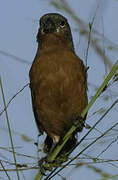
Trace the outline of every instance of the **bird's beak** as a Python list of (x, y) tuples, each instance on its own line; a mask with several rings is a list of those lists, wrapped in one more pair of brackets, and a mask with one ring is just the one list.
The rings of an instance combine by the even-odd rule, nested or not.
[(41, 27), (41, 32), (46, 33), (44, 34), (51, 33), (52, 33), (56, 31), (56, 28), (55, 23), (50, 19), (52, 18), (48, 18), (43, 25), (43, 27)]

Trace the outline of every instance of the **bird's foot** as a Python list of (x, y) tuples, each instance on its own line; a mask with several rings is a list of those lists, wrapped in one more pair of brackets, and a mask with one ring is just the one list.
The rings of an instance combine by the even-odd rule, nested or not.
[(47, 171), (45, 170), (51, 171), (52, 169), (52, 165), (47, 161), (48, 157), (47, 156), (42, 158), (38, 161), (39, 168), (40, 166), (40, 171), (42, 175), (46, 176), (45, 172)]
[(46, 170), (51, 171), (52, 171), (53, 166), (54, 167), (58, 167), (56, 166), (54, 160), (53, 162), (49, 162), (48, 159), (48, 157), (49, 155), (39, 160), (38, 162), (40, 169), (41, 175), (42, 173), (45, 177), (46, 176), (45, 171), (48, 171)]
[(46, 157), (41, 158), (38, 162), (39, 168), (40, 166), (40, 171), (43, 176), (46, 176), (45, 171), (47, 169), (44, 168), (44, 164), (46, 161)]
[(77, 131), (80, 132), (81, 132), (84, 126), (85, 126), (84, 121), (84, 119), (79, 115), (77, 115), (73, 120), (73, 124), (77, 127)]

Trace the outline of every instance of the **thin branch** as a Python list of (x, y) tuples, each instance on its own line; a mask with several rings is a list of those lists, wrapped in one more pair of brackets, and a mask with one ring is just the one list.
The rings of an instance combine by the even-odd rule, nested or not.
[[(15, 151), (15, 154), (18, 156), (20, 156), (28, 158), (35, 159), (36, 160), (38, 158), (30, 155), (29, 155), (21, 153), (19, 153)], [(11, 153), (13, 153), (13, 150), (7, 149), (9, 148), (1, 147), (0, 148), (1, 149), (7, 151)], [(15, 146), (14, 149), (16, 148)]]
[(116, 138), (103, 150), (97, 157), (97, 158), (103, 154), (105, 152), (106, 152), (109, 147), (118, 140), (118, 135), (117, 138)]
[[(17, 168), (19, 170), (17, 171), (22, 171), (36, 169), (34, 170), (39, 169), (39, 166), (32, 166), (30, 167)], [(6, 171), (11, 172), (16, 171), (16, 168), (11, 169), (6, 169)], [(0, 168), (0, 172), (3, 172), (5, 170), (1, 169)]]
[(8, 175), (7, 171), (1, 161), (0, 159), (0, 163), (3, 169), (3, 170), (5, 173), (8, 179), (11, 180), (10, 176)]
[(5, 52), (1, 50), (0, 49), (0, 54), (1, 54), (10, 58), (16, 61), (18, 61), (22, 63), (24, 63), (30, 65), (31, 63), (26, 60), (23, 59), (9, 53)]
[(96, 11), (92, 19), (92, 22), (89, 22), (89, 29), (88, 40), (88, 44), (85, 57), (85, 64), (87, 67), (87, 62), (89, 49), (91, 41), (91, 34), (93, 26), (93, 25), (96, 15), (98, 7), (97, 6)]
[[(17, 166), (16, 156), (15, 155), (14, 146), (12, 138), (11, 130), (9, 121), (8, 116), (7, 110), (6, 110), (5, 111), (6, 118), (8, 127), (9, 134), (11, 145), (13, 152), (13, 156), (16, 168), (16, 172), (18, 180), (20, 180), (19, 174)], [(2, 85), (1, 76), (0, 78), (0, 86), (2, 94), (3, 101), (4, 105), (4, 108), (6, 109), (6, 106), (5, 98), (3, 89)]]
[(6, 106), (7, 107), (3, 107), (5, 108), (0, 112), (0, 116), (5, 112), (10, 104), (14, 98), (26, 88), (29, 84), (28, 82), (24, 87), (23, 85), (23, 88), (18, 91), (9, 101)]

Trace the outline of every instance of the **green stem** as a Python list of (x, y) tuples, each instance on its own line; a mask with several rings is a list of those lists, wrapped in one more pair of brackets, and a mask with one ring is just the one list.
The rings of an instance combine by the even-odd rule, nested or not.
[(10, 176), (8, 175), (7, 171), (2, 163), (1, 159), (0, 162), (0, 163), (8, 179), (11, 180)]
[(10, 138), (11, 145), (13, 153), (13, 156), (16, 168), (17, 179), (20, 180), (19, 174), (17, 166), (16, 158), (14, 148), (12, 137), (10, 125), (8, 117), (8, 114), (6, 109), (6, 105), (4, 93), (2, 85), (2, 81), (0, 76), (0, 84), (2, 95), (4, 106), (6, 118), (8, 127), (8, 130)]

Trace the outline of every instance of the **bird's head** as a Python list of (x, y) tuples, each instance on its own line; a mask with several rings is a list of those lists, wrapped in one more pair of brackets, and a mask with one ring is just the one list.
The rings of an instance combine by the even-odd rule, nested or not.
[(55, 36), (60, 37), (65, 40), (70, 44), (70, 49), (73, 49), (73, 45), (71, 32), (70, 27), (66, 18), (63, 16), (59, 14), (55, 13), (48, 13), (41, 17), (40, 21), (40, 25), (39, 30), (37, 36), (37, 41), (39, 44), (42, 40), (43, 38), (43, 41), (45, 37), (49, 37), (51, 34), (55, 34)]
[(48, 13), (50, 14), (45, 14), (45, 15), (41, 17), (40, 22), (40, 30), (42, 34), (55, 33), (55, 32), (60, 33), (65, 33), (71, 30), (70, 29), (70, 28), (66, 18), (59, 14), (55, 13)]

